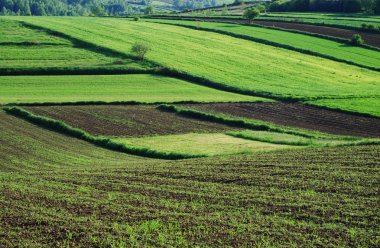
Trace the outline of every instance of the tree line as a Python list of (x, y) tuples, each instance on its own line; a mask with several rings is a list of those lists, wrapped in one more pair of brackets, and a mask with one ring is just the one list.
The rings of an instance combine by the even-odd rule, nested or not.
[[(152, 7), (152, 0), (0, 0), (0, 15), (21, 15), (25, 16), (29, 15), (38, 16), (43, 16), (47, 15), (56, 16), (123, 16), (133, 14), (140, 14), (146, 12), (147, 7), (151, 13)], [(191, 9), (209, 7), (220, 5), (231, 0), (174, 0), (171, 7), (168, 9), (177, 10)]]
[(269, 5), (269, 11), (276, 12), (289, 12), (293, 11), (306, 12), (342, 12), (349, 13), (366, 12), (372, 14), (380, 14), (380, 0), (289, 0), (291, 1), (283, 0), (277, 0)]

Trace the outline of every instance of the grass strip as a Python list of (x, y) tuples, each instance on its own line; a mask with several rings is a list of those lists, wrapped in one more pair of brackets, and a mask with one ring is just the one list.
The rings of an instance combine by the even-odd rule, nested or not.
[(302, 53), (323, 58), (332, 60), (334, 61), (356, 66), (363, 68), (380, 72), (380, 68), (365, 65), (351, 61), (343, 59), (338, 58), (330, 55), (317, 52), (305, 49), (300, 48), (293, 46), (272, 41), (241, 34), (237, 34), (232, 32), (215, 29), (213, 28), (197, 27), (193, 25), (182, 24), (178, 23), (158, 22), (159, 23), (163, 23), (167, 25), (171, 25), (183, 27), (188, 28), (195, 30), (200, 30), (217, 33), (225, 35), (228, 35), (232, 37), (243, 39), (271, 46), (285, 49)]
[(183, 154), (171, 152), (162, 152), (147, 148), (138, 148), (119, 143), (107, 138), (94, 136), (80, 129), (72, 127), (64, 122), (49, 118), (32, 114), (32, 113), (18, 107), (7, 107), (3, 108), (7, 113), (12, 115), (23, 119), (39, 126), (45, 128), (89, 142), (96, 145), (107, 149), (126, 153), (146, 157), (164, 159), (172, 160), (199, 157), (204, 157), (201, 155), (193, 155)]
[(230, 131), (232, 132), (226, 132), (225, 134), (230, 136), (244, 139), (256, 141), (264, 142), (268, 143), (284, 145), (303, 146), (308, 146), (312, 144), (312, 140), (310, 139), (311, 140), (307, 142), (299, 141), (284, 141), (276, 140), (266, 137), (259, 137), (251, 135), (243, 134), (245, 133)]
[[(322, 38), (342, 43), (347, 44), (348, 39), (332, 36), (322, 34), (314, 33), (293, 29), (289, 29), (272, 26), (266, 26), (255, 23), (247, 24), (240, 23), (239, 21), (244, 20), (244, 18), (216, 17), (218, 18), (212, 17), (206, 17), (202, 16), (194, 17), (172, 16), (152, 16), (148, 17), (143, 17), (149, 19), (158, 19), (179, 20), (200, 21), (204, 20), (205, 21), (213, 21), (213, 19), (221, 19), (215, 22), (224, 23), (233, 23), (241, 25), (261, 27), (262, 28), (271, 29), (289, 32), (291, 33), (302, 34), (315, 37)], [(326, 26), (335, 28), (350, 29), (360, 31), (365, 31), (359, 28), (349, 28), (340, 26), (332, 25), (325, 25), (313, 23), (293, 22), (290, 23), (304, 24), (318, 26)], [(367, 44), (363, 44), (360, 46), (371, 50), (380, 51), (380, 48), (376, 47)], [(263, 20), (265, 21), (284, 22), (288, 23), (288, 21), (268, 20)]]

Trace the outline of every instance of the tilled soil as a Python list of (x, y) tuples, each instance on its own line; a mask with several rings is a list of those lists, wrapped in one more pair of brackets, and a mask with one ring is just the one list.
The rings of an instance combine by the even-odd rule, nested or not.
[(366, 117), (348, 114), (306, 105), (295, 103), (237, 103), (229, 104), (218, 103), (214, 104), (190, 104), (185, 106), (204, 111), (220, 112), (236, 116), (261, 120), (270, 122), (281, 125), (308, 129), (340, 135), (349, 135), (365, 137), (380, 137), (380, 118)]
[[(350, 39), (353, 34), (360, 34), (367, 45), (380, 48), (380, 34), (378, 34), (361, 31), (347, 29), (331, 27), (306, 24), (289, 22), (275, 21), (254, 20), (253, 23), (259, 25), (269, 27), (274, 27), (291, 30), (295, 30), (317, 34), (323, 35), (345, 39)], [(207, 21), (224, 22), (247, 24), (250, 22), (246, 19), (234, 18), (228, 18), (230, 19), (222, 18), (207, 18), (197, 17), (196, 19)], [(189, 19), (185, 17), (181, 17), (181, 19)], [(194, 19), (193, 16), (191, 19)]]
[(99, 106), (54, 106), (32, 107), (24, 107), (35, 114), (49, 117), (60, 120), (74, 127), (82, 129), (94, 135), (133, 137), (149, 136), (154, 135), (163, 135), (187, 133), (202, 133), (223, 132), (229, 130), (236, 129), (221, 124), (181, 117), (173, 113), (165, 112), (156, 109), (156, 106)]

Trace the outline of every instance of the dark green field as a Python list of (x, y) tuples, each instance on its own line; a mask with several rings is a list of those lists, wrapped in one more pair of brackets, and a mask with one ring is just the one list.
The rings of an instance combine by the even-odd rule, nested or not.
[[(0, 247), (283, 247), (380, 247), (380, 241), (380, 71), (380, 52), (368, 46), (356, 47), (348, 45), (341, 40), (261, 27), (228, 23), (100, 17), (33, 17), (11, 16), (0, 18)], [(364, 16), (340, 17), (347, 23), (362, 20)], [(316, 14), (307, 18), (333, 20), (334, 16)], [(142, 56), (138, 52), (142, 49), (148, 51)]]

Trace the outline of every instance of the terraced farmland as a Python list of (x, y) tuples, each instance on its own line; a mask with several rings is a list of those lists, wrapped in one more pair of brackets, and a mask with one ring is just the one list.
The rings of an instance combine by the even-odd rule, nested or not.
[(173, 24), (191, 23), (191, 28), (137, 19), (92, 17), (1, 17), (0, 22), (0, 247), (294, 247), (380, 247), (379, 209), (380, 151), (380, 91), (379, 52), (362, 47), (341, 46), (331, 40), (264, 28), (218, 23), (200, 23), (200, 27), (218, 30), (197, 30), (197, 22), (169, 21)]
[[(167, 67), (173, 68), (225, 85), (234, 87), (264, 96), (273, 96), (302, 99), (366, 96), (378, 97), (380, 89), (379, 73), (312, 56), (301, 54), (270, 46), (203, 31), (190, 30), (185, 28), (153, 23), (131, 21), (120, 19), (111, 19), (105, 23), (101, 18), (45, 18), (22, 19), (26, 22), (69, 34), (69, 35), (101, 46), (106, 44), (106, 46), (121, 52), (129, 53), (134, 42), (142, 40), (152, 47), (152, 51), (148, 54), (147, 58)], [(357, 84), (358, 79), (361, 83)]]

